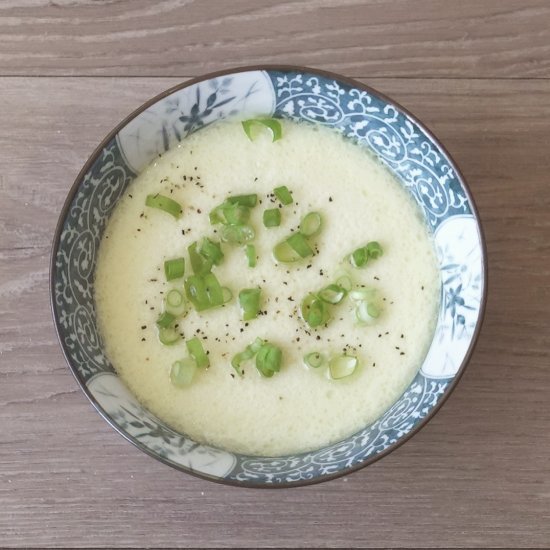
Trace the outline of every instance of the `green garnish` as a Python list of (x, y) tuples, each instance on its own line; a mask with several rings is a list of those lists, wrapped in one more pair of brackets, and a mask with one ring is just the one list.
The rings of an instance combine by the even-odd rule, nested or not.
[(245, 254), (247, 259), (248, 267), (255, 267), (256, 265), (256, 261), (257, 259), (255, 246), (252, 244), (247, 244), (245, 248)]
[(302, 233), (295, 233), (288, 237), (286, 241), (291, 248), (302, 258), (313, 256), (314, 252), (306, 238)]
[(159, 327), (158, 331), (159, 335), (159, 339), (163, 345), (172, 345), (176, 343), (182, 336), (177, 332), (175, 328), (171, 326), (167, 327)]
[(362, 268), (367, 264), (369, 259), (376, 259), (383, 255), (383, 250), (380, 244), (376, 241), (371, 241), (364, 246), (357, 249), (350, 254), (349, 259), (351, 265), (358, 268)]
[(358, 360), (357, 357), (343, 354), (343, 355), (336, 356), (330, 359), (329, 364), (329, 370), (331, 378), (337, 380), (349, 376), (354, 373), (358, 364)]
[(321, 215), (317, 212), (310, 212), (303, 218), (300, 224), (299, 229), (301, 234), (307, 237), (311, 237), (316, 235), (320, 232), (322, 224), (322, 220)]
[(325, 359), (323, 355), (319, 352), (312, 352), (304, 355), (304, 362), (308, 367), (315, 368), (319, 368), (325, 363)]
[(284, 205), (288, 205), (293, 203), (293, 198), (289, 189), (285, 186), (281, 186), (274, 189), (273, 191), (278, 200)]
[(184, 276), (185, 268), (185, 261), (183, 257), (181, 258), (172, 259), (164, 261), (164, 270), (167, 281), (180, 278)]
[(273, 118), (259, 118), (257, 119), (249, 119), (242, 122), (242, 126), (245, 133), (250, 140), (253, 141), (252, 132), (252, 128), (255, 126), (261, 125), (266, 127), (271, 130), (272, 134), (272, 141), (274, 142), (282, 138), (282, 129), (281, 125), (279, 121)]
[(318, 294), (319, 298), (325, 302), (331, 304), (337, 304), (341, 302), (345, 297), (347, 295), (347, 291), (343, 287), (336, 284), (330, 284), (321, 290)]
[(254, 239), (255, 235), (255, 231), (251, 226), (247, 225), (224, 225), (220, 231), (220, 236), (223, 241), (232, 244), (243, 244)]
[(356, 316), (358, 321), (362, 324), (367, 324), (372, 322), (379, 317), (380, 313), (378, 306), (371, 302), (364, 300), (359, 302), (356, 308)]
[(235, 204), (241, 206), (249, 207), (250, 208), (256, 206), (257, 202), (257, 194), (248, 194), (244, 195), (232, 196), (227, 197), (226, 201), (231, 204)]
[(166, 196), (159, 194), (153, 195), (147, 195), (145, 202), (146, 206), (159, 209), (164, 211), (173, 216), (174, 218), (179, 219), (182, 213), (182, 208), (180, 204), (172, 199)]
[(353, 285), (353, 283), (351, 279), (348, 275), (342, 275), (336, 280), (336, 284), (341, 287), (348, 292), (350, 291)]
[(240, 291), (238, 297), (242, 315), (242, 319), (245, 321), (251, 320), (257, 317), (260, 310), (261, 293), (261, 289), (257, 288), (253, 288), (251, 289), (244, 289)]
[(273, 250), (273, 257), (277, 262), (288, 263), (294, 262), (300, 260), (301, 256), (292, 248), (286, 240), (284, 240), (276, 245)]
[(210, 272), (212, 267), (213, 263), (210, 259), (206, 258), (198, 251), (198, 247), (197, 242), (193, 242), (192, 244), (188, 246), (188, 252), (192, 269), (195, 275), (204, 275)]
[(282, 359), (282, 353), (281, 349), (274, 345), (266, 342), (258, 351), (256, 355), (256, 367), (263, 377), (272, 377), (275, 373), (280, 371)]
[(191, 339), (186, 341), (186, 346), (191, 356), (194, 360), (197, 367), (202, 368), (208, 367), (210, 363), (207, 353), (205, 352), (201, 342), (196, 336)]
[(160, 328), (166, 328), (170, 327), (175, 320), (176, 316), (170, 312), (164, 311), (158, 318), (156, 322), (157, 326)]
[(326, 303), (313, 293), (309, 293), (302, 301), (300, 309), (302, 317), (307, 324), (312, 328), (318, 327), (327, 323), (331, 317)]
[(187, 278), (184, 284), (187, 297), (191, 302), (197, 311), (201, 311), (220, 306), (224, 304), (224, 292), (219, 282), (214, 274), (209, 273), (205, 275), (193, 275)]
[(272, 209), (268, 209), (263, 212), (263, 223), (266, 228), (275, 227), (279, 226), (281, 222), (281, 212), (277, 207)]
[(236, 354), (232, 359), (231, 364), (232, 366), (241, 377), (243, 372), (241, 367), (242, 363), (251, 359), (252, 359), (263, 345), (264, 341), (260, 338), (256, 338), (254, 342), (246, 347), (244, 351)]
[(197, 365), (193, 359), (187, 357), (181, 360), (175, 361), (172, 365), (170, 373), (171, 383), (178, 387), (184, 387), (189, 385), (192, 381), (197, 369)]
[(181, 317), (185, 313), (186, 309), (186, 304), (185, 299), (183, 293), (179, 290), (175, 289), (171, 289), (165, 296), (164, 301), (164, 311), (163, 316), (165, 312), (175, 317)]
[(200, 244), (199, 253), (206, 259), (215, 265), (220, 265), (224, 257), (221, 247), (220, 243), (213, 241), (206, 237), (202, 240)]

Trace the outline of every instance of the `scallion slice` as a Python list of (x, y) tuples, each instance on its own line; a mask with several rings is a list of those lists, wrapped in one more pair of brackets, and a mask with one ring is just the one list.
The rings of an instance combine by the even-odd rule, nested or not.
[(181, 317), (185, 313), (186, 309), (186, 303), (184, 295), (180, 290), (176, 289), (170, 289), (165, 296), (164, 301), (164, 305), (165, 313), (168, 313), (175, 317)]
[(300, 260), (301, 256), (294, 250), (286, 240), (284, 240), (276, 245), (273, 250), (273, 256), (277, 262), (288, 263), (294, 262)]
[(307, 237), (315, 236), (320, 232), (322, 224), (322, 220), (321, 215), (317, 212), (310, 212), (303, 218), (300, 224), (299, 229), (300, 233)]
[(369, 258), (376, 259), (383, 255), (383, 250), (380, 244), (376, 241), (370, 241), (366, 246), (367, 251), (369, 256)]
[(280, 209), (276, 208), (268, 209), (263, 212), (263, 223), (266, 228), (274, 227), (278, 227), (281, 222), (281, 214)]
[(179, 219), (182, 213), (182, 208), (180, 204), (172, 199), (166, 196), (160, 194), (150, 195), (147, 195), (145, 203), (148, 207), (156, 208), (164, 211), (173, 216), (174, 218)]
[(164, 268), (166, 280), (169, 281), (183, 277), (185, 272), (185, 261), (183, 257), (181, 258), (172, 259), (164, 261)]
[(211, 307), (216, 307), (222, 305), (224, 302), (224, 294), (221, 286), (216, 276), (212, 273), (208, 273), (204, 278), (205, 285), (208, 298)]
[(242, 375), (242, 363), (251, 359), (252, 359), (263, 345), (264, 341), (260, 338), (256, 338), (254, 342), (246, 347), (244, 351), (237, 353), (232, 359), (231, 364), (232, 366), (241, 377)]
[(348, 292), (350, 291), (353, 285), (351, 278), (347, 275), (340, 275), (336, 281), (336, 284), (341, 287)]
[(247, 225), (224, 225), (220, 232), (220, 234), (222, 241), (232, 244), (243, 244), (254, 239), (255, 235), (255, 231), (251, 226)]
[(282, 138), (282, 130), (281, 123), (277, 120), (273, 118), (260, 118), (256, 119), (251, 119), (242, 121), (242, 126), (245, 133), (250, 140), (253, 141), (252, 130), (253, 126), (262, 125), (270, 129), (272, 133), (272, 141), (274, 142)]
[(321, 290), (318, 294), (319, 298), (325, 302), (331, 304), (337, 304), (341, 302), (345, 298), (347, 291), (342, 287), (336, 284), (330, 284)]
[(325, 362), (325, 357), (319, 352), (312, 352), (304, 355), (304, 363), (309, 367), (314, 368), (318, 368), (322, 366)]
[(181, 336), (173, 326), (167, 327), (159, 327), (158, 331), (159, 335), (159, 339), (163, 345), (172, 345), (176, 343), (181, 337)]
[(245, 195), (230, 196), (226, 199), (228, 203), (251, 208), (252, 207), (256, 206), (257, 202), (257, 194), (247, 194)]
[(203, 276), (199, 275), (194, 275), (187, 278), (184, 284), (187, 297), (198, 312), (223, 305), (224, 301), (224, 292), (219, 282), (214, 274), (209, 273)]
[(282, 353), (281, 349), (274, 345), (266, 342), (258, 351), (256, 355), (256, 367), (263, 377), (272, 377), (275, 373), (280, 371), (282, 359)]
[(240, 291), (238, 297), (241, 310), (242, 318), (245, 322), (251, 320), (257, 317), (260, 310), (261, 293), (261, 289), (257, 288), (252, 288), (250, 289), (244, 289)]
[(330, 318), (330, 316), (327, 305), (316, 295), (310, 292), (304, 299), (301, 304), (301, 315), (304, 320), (312, 329), (327, 323)]
[(194, 360), (198, 368), (203, 368), (208, 367), (210, 363), (207, 353), (205, 352), (201, 342), (197, 337), (194, 337), (186, 341), (186, 346), (191, 356)]
[(369, 255), (366, 247), (360, 247), (354, 251), (350, 254), (349, 259), (351, 265), (357, 268), (362, 268), (368, 263)]
[(204, 275), (210, 272), (212, 268), (213, 263), (211, 259), (207, 258), (201, 254), (198, 250), (197, 242), (193, 242), (192, 244), (188, 246), (188, 252), (190, 260), (191, 266), (195, 275)]
[(380, 310), (376, 304), (364, 300), (359, 302), (356, 308), (356, 316), (358, 321), (362, 324), (368, 324), (374, 322), (374, 320), (378, 318), (380, 314)]
[(349, 294), (350, 298), (356, 302), (363, 301), (372, 301), (376, 295), (377, 291), (372, 288), (360, 288), (350, 291)]
[(245, 254), (247, 259), (248, 267), (255, 267), (257, 262), (256, 249), (254, 245), (252, 244), (247, 244), (245, 248)]
[(357, 357), (346, 355), (345, 354), (337, 356), (331, 358), (329, 362), (329, 367), (330, 377), (335, 380), (344, 378), (354, 373), (358, 365), (358, 361)]
[(188, 357), (181, 360), (175, 361), (172, 365), (170, 373), (170, 378), (173, 385), (177, 387), (187, 387), (192, 381), (197, 369), (197, 365), (193, 359)]
[(222, 252), (220, 243), (213, 241), (206, 237), (201, 241), (199, 252), (202, 256), (215, 265), (220, 265), (224, 257), (223, 250)]
[(292, 195), (287, 186), (279, 186), (274, 189), (273, 192), (279, 201), (284, 205), (288, 205), (293, 203), (293, 199)]
[(306, 238), (303, 233), (295, 233), (288, 237), (286, 241), (291, 248), (302, 258), (313, 256), (314, 252)]
[(166, 328), (170, 327), (175, 320), (177, 318), (173, 314), (167, 311), (164, 311), (158, 318), (156, 322), (157, 326), (160, 328)]

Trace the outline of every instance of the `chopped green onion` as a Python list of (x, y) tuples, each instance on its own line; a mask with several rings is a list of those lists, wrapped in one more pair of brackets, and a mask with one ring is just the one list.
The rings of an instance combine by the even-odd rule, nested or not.
[(348, 292), (351, 290), (353, 284), (351, 278), (347, 275), (342, 275), (336, 280), (336, 284), (341, 287)]
[(341, 302), (346, 296), (347, 292), (344, 288), (336, 284), (330, 284), (321, 290), (318, 294), (319, 298), (325, 302), (332, 304), (337, 304)]
[(325, 358), (321, 353), (317, 352), (312, 352), (304, 355), (304, 363), (308, 366), (312, 368), (318, 368), (322, 366), (325, 362)]
[(317, 212), (310, 212), (303, 218), (300, 224), (299, 229), (300, 233), (305, 236), (308, 237), (314, 236), (319, 233), (322, 224), (322, 220), (321, 215)]
[(221, 247), (220, 243), (213, 241), (206, 237), (201, 242), (199, 253), (210, 262), (215, 265), (220, 265), (224, 257)]
[(247, 244), (245, 248), (245, 254), (247, 259), (248, 267), (255, 267), (257, 259), (255, 246), (252, 244)]
[(158, 331), (159, 333), (159, 339), (163, 345), (172, 345), (176, 343), (181, 337), (174, 327), (170, 326), (171, 327), (159, 327)]
[(362, 247), (357, 249), (350, 254), (349, 260), (352, 266), (357, 267), (355, 268), (360, 268), (364, 267), (367, 263), (369, 258), (369, 255), (366, 247)]
[(175, 321), (176, 317), (171, 313), (167, 311), (164, 311), (158, 318), (156, 322), (157, 326), (160, 328), (168, 328)]
[(376, 259), (383, 255), (383, 250), (380, 244), (376, 241), (370, 241), (366, 246), (369, 258)]
[(304, 320), (312, 329), (327, 323), (330, 317), (328, 309), (325, 302), (320, 299), (313, 293), (309, 293), (304, 299), (301, 304), (301, 314)]
[(278, 120), (271, 118), (260, 118), (256, 119), (251, 119), (242, 121), (242, 126), (244, 131), (249, 139), (253, 142), (252, 132), (252, 128), (256, 125), (262, 125), (270, 129), (272, 133), (272, 141), (274, 142), (282, 138), (282, 128), (280, 123)]
[(242, 363), (251, 359), (252, 359), (263, 345), (264, 341), (260, 338), (256, 338), (254, 342), (246, 347), (244, 351), (236, 354), (232, 359), (231, 363), (232, 367), (236, 370), (239, 375), (242, 375), (242, 371), (241, 367)]
[(238, 297), (242, 315), (242, 319), (245, 321), (251, 320), (257, 317), (260, 310), (261, 289), (257, 288), (253, 288), (249, 289), (244, 289), (240, 291)]
[(222, 287), (222, 291), (223, 301), (224, 304), (227, 303), (232, 300), (233, 296), (233, 294), (231, 290), (227, 287)]
[(310, 256), (314, 254), (314, 252), (307, 240), (305, 236), (301, 233), (295, 233), (287, 238), (287, 242), (294, 251), (302, 258)]
[(232, 203), (227, 200), (226, 201), (212, 210), (209, 215), (210, 221), (213, 225), (218, 223), (227, 224), (242, 224), (247, 222), (250, 217), (250, 209), (247, 205), (242, 205), (237, 202)]
[(282, 351), (276, 346), (266, 342), (259, 350), (256, 355), (256, 367), (261, 374), (265, 377), (272, 377), (274, 373), (279, 372), (280, 370), (282, 359)]
[(208, 356), (204, 350), (201, 341), (196, 337), (194, 337), (186, 341), (186, 346), (191, 356), (194, 360), (197, 367), (201, 368), (208, 367), (210, 363)]
[(182, 213), (182, 208), (180, 204), (172, 199), (163, 195), (159, 194), (153, 195), (147, 195), (145, 202), (146, 206), (156, 208), (164, 211), (172, 215), (174, 218), (179, 219)]
[(329, 364), (329, 369), (330, 375), (332, 379), (340, 379), (349, 376), (353, 374), (358, 364), (358, 357), (350, 356), (343, 354), (345, 355), (336, 356), (330, 359)]
[(379, 317), (380, 313), (378, 306), (371, 302), (365, 300), (358, 303), (356, 310), (356, 316), (358, 321), (363, 324), (367, 324), (372, 323), (375, 319)]
[(273, 191), (278, 200), (284, 205), (288, 205), (293, 203), (293, 198), (287, 186), (279, 186), (281, 187), (276, 187)]
[(289, 263), (297, 261), (301, 259), (301, 257), (289, 244), (286, 240), (279, 243), (274, 247), (273, 252), (273, 256), (277, 262)]
[(176, 317), (181, 317), (185, 313), (186, 309), (186, 304), (185, 299), (183, 293), (179, 290), (175, 289), (171, 289), (165, 296), (164, 301), (164, 305), (165, 313), (168, 313)]
[(170, 377), (172, 384), (178, 387), (184, 387), (189, 385), (192, 381), (197, 369), (197, 365), (193, 359), (187, 357), (179, 361), (175, 361), (172, 365), (170, 373)]
[(243, 244), (248, 241), (253, 240), (255, 236), (255, 231), (251, 226), (247, 225), (224, 225), (220, 232), (220, 234), (222, 241), (227, 242), (231, 244)]
[(251, 207), (256, 206), (257, 202), (257, 194), (249, 194), (245, 195), (231, 196), (226, 199), (230, 204), (235, 204), (240, 206)]
[(266, 228), (275, 227), (279, 226), (281, 222), (281, 212), (277, 207), (272, 209), (268, 209), (263, 212), (263, 223)]
[(210, 272), (213, 264), (212, 260), (205, 257), (197, 251), (197, 242), (193, 242), (192, 244), (188, 246), (188, 252), (190, 260), (191, 266), (195, 275), (204, 275)]
[(221, 286), (218, 280), (214, 274), (208, 273), (204, 278), (206, 288), (206, 292), (210, 303), (210, 307), (214, 307), (222, 305), (224, 302), (224, 294)]
[(203, 276), (197, 275), (190, 276), (186, 279), (184, 284), (187, 297), (192, 303), (198, 312), (211, 308), (223, 305), (224, 301), (224, 292), (219, 282), (213, 273), (209, 273)]
[(166, 260), (164, 263), (164, 269), (167, 282), (168, 281), (180, 278), (184, 276), (185, 268), (185, 262), (184, 258), (175, 258), (177, 259)]
[(353, 290), (349, 294), (350, 298), (355, 301), (359, 301), (372, 300), (376, 295), (376, 290), (372, 288), (361, 288)]

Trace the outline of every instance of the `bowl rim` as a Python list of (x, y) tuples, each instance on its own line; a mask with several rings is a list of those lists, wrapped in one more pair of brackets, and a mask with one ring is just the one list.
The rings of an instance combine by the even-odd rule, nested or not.
[[(247, 488), (257, 488), (280, 489), (313, 485), (346, 476), (378, 461), (400, 447), (425, 427), (447, 401), (460, 381), (476, 347), (485, 317), (488, 294), (488, 265), (486, 239), (478, 209), (467, 181), (449, 151), (427, 126), (408, 110), (391, 98), (372, 87), (356, 79), (344, 76), (335, 72), (300, 65), (261, 64), (240, 66), (204, 74), (173, 86), (149, 99), (128, 115), (108, 133), (93, 151), (74, 180), (64, 202), (56, 225), (51, 248), (49, 268), (49, 283), (50, 305), (56, 333), (65, 361), (79, 386), (100, 416), (121, 436), (143, 452), (164, 464), (198, 478), (225, 485)], [(61, 235), (69, 209), (86, 173), (88, 172), (103, 150), (125, 126), (145, 110), (171, 94), (204, 81), (223, 76), (251, 71), (274, 71), (307, 73), (339, 81), (374, 95), (391, 105), (411, 119), (449, 159), (458, 179), (466, 194), (479, 232), (483, 273), (483, 291), (481, 299), (477, 324), (462, 363), (436, 405), (406, 434), (379, 453), (373, 455), (359, 463), (336, 472), (311, 479), (271, 483), (246, 481), (223, 478), (200, 472), (173, 462), (155, 453), (129, 434), (125, 433), (101, 406), (78, 374), (71, 362), (60, 333), (59, 319), (56, 314), (55, 297), (55, 263), (59, 248)]]

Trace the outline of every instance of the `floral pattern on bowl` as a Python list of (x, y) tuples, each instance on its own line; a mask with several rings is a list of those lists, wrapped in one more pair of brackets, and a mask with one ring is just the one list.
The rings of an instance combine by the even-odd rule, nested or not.
[[(52, 307), (57, 331), (66, 358), (79, 384), (97, 409), (112, 426), (142, 450), (168, 464), (208, 479), (246, 486), (290, 486), (327, 480), (363, 466), (394, 449), (417, 429), (436, 411), (458, 380), (471, 353), (482, 321), (486, 291), (486, 270), (483, 238), (475, 207), (464, 182), (446, 151), (416, 119), (390, 100), (354, 81), (315, 70), (289, 67), (260, 70), (239, 69), (205, 77), (167, 92), (140, 109), (117, 131), (109, 135), (82, 170), (66, 202), (55, 237), (51, 270)], [(103, 352), (101, 338), (97, 330), (93, 297), (93, 278), (99, 242), (109, 216), (126, 187), (152, 159), (192, 133), (220, 120), (252, 118), (261, 115), (305, 120), (329, 126), (373, 153), (394, 173), (421, 208), (434, 237), (442, 278), (440, 311), (434, 339), (420, 371), (400, 398), (380, 419), (345, 440), (316, 451), (276, 458), (244, 456), (200, 444), (171, 429), (140, 405), (121, 382)]]

